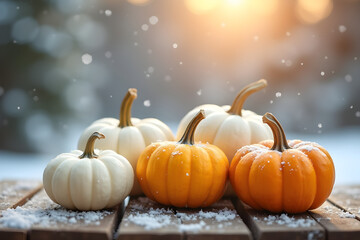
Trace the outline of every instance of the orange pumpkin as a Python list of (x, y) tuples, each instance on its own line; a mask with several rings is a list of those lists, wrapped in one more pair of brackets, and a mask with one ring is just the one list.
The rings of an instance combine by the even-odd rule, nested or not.
[(215, 146), (210, 144), (198, 144), (194, 143), (194, 133), (197, 125), (204, 117), (204, 112), (202, 109), (193, 119), (188, 126), (179, 142), (169, 142), (171, 141), (153, 143), (148, 146), (139, 157), (136, 170), (136, 174), (141, 187), (146, 196), (153, 200), (165, 205), (170, 205), (178, 207), (190, 207), (192, 208), (209, 206), (221, 198), (224, 192), (228, 172), (229, 164), (226, 156), (222, 150)]
[(321, 206), (330, 194), (334, 185), (335, 175), (334, 165), (331, 157), (325, 149), (316, 143), (306, 142), (298, 140), (287, 141), (282, 127), (276, 118), (270, 113), (266, 113), (263, 117), (263, 122), (269, 125), (273, 132), (274, 141), (268, 140), (252, 145), (245, 146), (238, 150), (231, 163), (229, 173), (231, 183), (238, 197), (244, 202), (254, 208), (260, 210), (264, 209), (273, 212), (279, 212), (298, 213)]

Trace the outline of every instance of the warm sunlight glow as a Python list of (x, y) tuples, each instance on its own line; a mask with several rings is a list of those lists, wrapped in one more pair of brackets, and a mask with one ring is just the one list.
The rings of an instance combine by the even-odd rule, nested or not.
[(140, 6), (148, 4), (150, 1), (151, 0), (127, 0), (129, 3)]
[(307, 23), (315, 23), (329, 16), (332, 10), (333, 6), (332, 0), (298, 0), (296, 10), (298, 15), (301, 20)]
[(212, 10), (218, 5), (220, 1), (218, 0), (185, 0), (185, 3), (188, 9), (192, 12), (196, 14), (203, 14), (208, 12)]
[(279, 0), (265, 0), (267, 1), (261, 0), (253, 0), (248, 2), (250, 4), (253, 11), (258, 13), (260, 15), (267, 16), (273, 14), (277, 9), (279, 5)]
[(234, 7), (238, 6), (246, 0), (227, 0), (226, 2), (230, 7)]

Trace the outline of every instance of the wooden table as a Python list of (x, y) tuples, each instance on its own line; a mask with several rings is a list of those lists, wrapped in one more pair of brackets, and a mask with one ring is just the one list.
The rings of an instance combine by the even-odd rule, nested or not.
[[(0, 240), (24, 239), (36, 240), (49, 239), (74, 239), (78, 240), (85, 239), (190, 239), (326, 239), (360, 239), (360, 186), (337, 186), (328, 200), (318, 209), (297, 215), (277, 214), (255, 211), (237, 199), (223, 199), (209, 208), (199, 209), (180, 209), (164, 207), (144, 197), (132, 198), (113, 209), (93, 213), (68, 211), (51, 202), (39, 181), (0, 181)], [(32, 214), (40, 215), (39, 221), (32, 219)]]

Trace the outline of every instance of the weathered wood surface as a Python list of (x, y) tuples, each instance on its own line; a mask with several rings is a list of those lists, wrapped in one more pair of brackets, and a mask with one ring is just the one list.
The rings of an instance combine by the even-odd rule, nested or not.
[(137, 198), (131, 198), (127, 206), (123, 217), (117, 233), (117, 237), (122, 240), (161, 239), (178, 240), (182, 239), (182, 234), (179, 228), (180, 221), (175, 215), (175, 213), (172, 208), (165, 207), (145, 197), (141, 197)]
[(0, 211), (3, 210), (10, 208), (14, 208), (22, 205), (35, 194), (41, 190), (42, 188), (42, 183), (39, 181), (22, 181), (8, 180), (6, 181), (0, 181)]
[[(29, 239), (40, 240), (50, 239), (54, 240), (67, 239), (72, 239), (107, 240), (113, 238), (113, 231), (117, 222), (119, 213), (117, 208), (101, 211), (108, 213), (101, 219), (93, 219), (93, 221), (86, 223), (81, 212), (75, 211), (70, 212), (74, 214), (70, 217), (67, 217), (67, 220), (55, 221), (51, 223), (47, 226), (42, 224), (37, 224), (32, 227), (29, 233)], [(30, 201), (24, 205), (24, 208), (28, 208), (39, 207), (45, 209), (50, 215), (52, 211), (66, 211), (55, 204), (49, 199), (44, 190), (43, 190)], [(58, 218), (65, 217), (62, 215), (53, 214)]]
[(268, 212), (264, 211), (257, 211), (251, 208), (237, 199), (232, 200), (238, 212), (244, 221), (250, 229), (253, 235), (254, 239), (262, 239), (260, 240), (275, 239), (283, 240), (292, 239), (325, 239), (325, 231), (323, 227), (319, 224), (307, 213), (293, 215), (289, 214), (272, 214)]
[[(6, 180), (4, 181), (0, 181), (0, 218), (2, 211), (10, 208), (15, 208), (22, 205), (30, 199), (31, 197), (42, 189), (42, 183), (39, 181), (24, 181)], [(0, 239), (13, 240), (26, 240), (27, 234), (27, 230), (23, 229), (19, 229), (6, 227), (0, 225)]]
[(353, 214), (360, 220), (360, 185), (355, 185), (353, 186), (339, 186), (335, 187), (330, 197), (329, 196), (329, 201), (340, 208), (341, 208)]
[(318, 222), (325, 228), (327, 237), (328, 240), (345, 239), (360, 239), (360, 221), (356, 220), (354, 215), (351, 214), (340, 209), (327, 201), (322, 206), (317, 209), (310, 211), (309, 212), (314, 219)]
[[(182, 239), (327, 239), (360, 239), (360, 186), (346, 186), (336, 187), (329, 199), (320, 208), (301, 214), (294, 215), (286, 214), (272, 214), (268, 212), (254, 210), (237, 199), (222, 199), (211, 207), (202, 209), (180, 209), (163, 206), (144, 197), (131, 198), (127, 207), (122, 203), (118, 208), (102, 211), (99, 218), (90, 217), (91, 221), (84, 222), (84, 216), (90, 212), (69, 211), (52, 202), (41, 188), (41, 182), (21, 181), (0, 181), (0, 239), (12, 240), (73, 239), (79, 240), (84, 239)], [(42, 213), (50, 218), (43, 217), (41, 221), (33, 224), (27, 228), (21, 229), (3, 225), (1, 220), (8, 214), (16, 210), (21, 210), (23, 216)], [(22, 208), (10, 210), (19, 206)]]
[[(176, 214), (180, 219), (183, 226), (182, 228), (187, 239), (191, 239), (195, 240), (199, 239), (240, 239), (238, 240), (247, 239), (251, 239), (251, 232), (245, 224), (237, 213), (230, 199), (222, 199), (210, 207), (202, 209), (180, 209), (176, 210)], [(200, 227), (198, 231), (190, 230), (186, 228), (186, 226), (199, 225)]]

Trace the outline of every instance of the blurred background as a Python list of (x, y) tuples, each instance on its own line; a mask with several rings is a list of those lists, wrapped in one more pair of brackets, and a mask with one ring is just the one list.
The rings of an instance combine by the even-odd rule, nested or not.
[(174, 1), (158, 0), (60, 0), (35, 1), (21, 0), (0, 0), (0, 160), (32, 162), (34, 152), (40, 156), (52, 156), (75, 148), (80, 132), (96, 119), (104, 117), (118, 117), (121, 101), (129, 87), (138, 88), (138, 98), (134, 103), (132, 112), (135, 117), (156, 117), (168, 124), (175, 133), (180, 119), (195, 106), (206, 103), (231, 104), (238, 91), (248, 83), (264, 78), (268, 80), (269, 85), (265, 90), (250, 97), (244, 107), (263, 115), (267, 111), (274, 113), (282, 123), (290, 137), (316, 141), (335, 152), (359, 165), (360, 121), (360, 1), (354, 0), (181, 0)]

